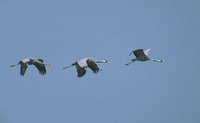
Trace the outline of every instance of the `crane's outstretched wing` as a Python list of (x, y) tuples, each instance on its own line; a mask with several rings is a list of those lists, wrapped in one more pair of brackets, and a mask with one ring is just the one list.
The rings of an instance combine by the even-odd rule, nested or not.
[(94, 73), (98, 73), (100, 69), (98, 67), (96, 63), (92, 60), (88, 59), (87, 62), (88, 66), (93, 72)]
[(84, 76), (86, 72), (87, 67), (80, 67), (80, 66), (76, 61), (75, 65), (76, 63), (76, 67), (78, 75), (76, 76), (80, 77)]
[(133, 52), (136, 57), (136, 58), (145, 56), (144, 51), (143, 53), (143, 49), (139, 49), (134, 51)]
[(144, 53), (147, 57), (148, 55), (148, 54), (151, 49), (151, 48), (144, 50)]
[[(39, 72), (41, 75), (45, 75), (46, 73), (46, 68), (44, 64), (36, 63), (34, 63), (34, 64), (39, 71)], [(41, 59), (37, 59), (42, 63), (43, 63), (43, 60)]]
[(21, 63), (20, 73), (22, 77), (23, 76), (24, 76), (25, 73), (28, 66), (29, 65), (25, 63)]

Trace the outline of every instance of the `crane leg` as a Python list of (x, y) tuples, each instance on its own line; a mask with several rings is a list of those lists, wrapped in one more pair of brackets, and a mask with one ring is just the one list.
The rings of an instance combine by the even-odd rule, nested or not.
[(135, 61), (131, 61), (131, 62), (124, 64), (127, 65), (128, 65), (134, 62)]

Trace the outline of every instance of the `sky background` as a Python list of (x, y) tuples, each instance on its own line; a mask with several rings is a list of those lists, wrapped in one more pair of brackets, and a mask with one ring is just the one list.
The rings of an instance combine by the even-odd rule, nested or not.
[[(200, 0), (0, 0), (0, 54), (1, 58), (0, 63), (0, 123), (124, 123), (200, 123), (200, 78), (199, 74), (200, 66), (199, 48), (200, 48)], [(72, 67), (64, 70), (61, 68), (87, 56), (97, 59), (106, 59), (112, 62), (109, 64), (98, 64), (101, 69), (100, 73), (94, 75), (89, 68), (84, 78), (77, 78), (76, 68)], [(53, 67), (46, 66), (47, 74), (42, 76), (34, 66), (29, 66), (26, 72), (25, 76), (21, 77), (19, 73), (20, 66), (10, 68), (9, 66), (16, 63), (25, 58), (42, 58), (44, 62), (51, 63)], [(145, 49), (152, 48), (149, 54), (152, 58), (158, 59), (162, 59), (164, 63), (159, 63), (151, 61), (143, 62), (136, 62), (127, 66), (123, 65), (131, 60), (135, 56), (129, 56), (130, 51), (141, 48)]]

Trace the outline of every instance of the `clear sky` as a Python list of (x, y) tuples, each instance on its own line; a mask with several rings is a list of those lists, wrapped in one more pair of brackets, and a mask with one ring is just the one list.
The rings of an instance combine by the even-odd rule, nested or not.
[[(200, 46), (200, 4), (199, 0), (0, 0), (0, 57), (0, 122), (3, 123), (200, 123), (200, 64), (199, 50)], [(97, 59), (106, 59), (112, 62), (109, 64), (98, 64), (101, 69), (100, 73), (94, 75), (89, 68), (84, 78), (77, 78), (76, 68), (74, 67), (63, 70), (64, 66), (69, 65), (75, 61), (88, 56)], [(26, 72), (25, 76), (21, 77), (19, 73), (20, 66), (10, 68), (9, 66), (18, 62), (25, 58), (42, 58), (44, 61), (53, 65), (52, 67), (46, 66), (47, 74), (42, 76), (34, 66), (29, 66)], [(136, 62), (127, 66), (123, 65), (131, 60), (135, 56), (129, 56), (130, 51), (141, 48), (145, 49), (152, 48), (149, 54), (152, 58), (158, 59), (162, 59), (164, 63), (159, 63), (151, 61), (143, 62)]]

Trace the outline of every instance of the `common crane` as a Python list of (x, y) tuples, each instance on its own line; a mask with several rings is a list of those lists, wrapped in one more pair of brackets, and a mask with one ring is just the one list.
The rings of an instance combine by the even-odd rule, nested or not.
[(144, 50), (142, 49), (137, 49), (139, 50), (135, 50), (130, 53), (129, 56), (133, 53), (136, 57), (135, 59), (132, 59), (132, 61), (128, 63), (124, 64), (127, 65), (128, 65), (136, 61), (144, 61), (151, 60), (157, 62), (164, 62), (161, 60), (152, 59), (148, 54), (151, 49)]
[(84, 76), (86, 72), (88, 66), (93, 72), (93, 73), (97, 74), (101, 69), (100, 70), (96, 63), (111, 63), (107, 60), (95, 60), (89, 57), (87, 57), (82, 59), (78, 61), (77, 61), (71, 65), (69, 66), (64, 67), (63, 69), (65, 69), (75, 65), (77, 70), (78, 75), (76, 76), (80, 77)]
[(51, 64), (45, 63), (44, 63), (42, 59), (37, 59), (33, 58), (29, 59), (31, 58), (27, 58), (25, 59), (24, 59), (18, 62), (20, 63), (13, 65), (9, 66), (11, 67), (15, 67), (13, 66), (21, 65), (20, 73), (22, 77), (23, 76), (24, 76), (25, 73), (28, 66), (28, 65), (32, 65), (36, 66), (36, 68), (40, 71), (38, 72), (42, 75), (46, 74), (46, 70), (45, 65), (52, 66)]

